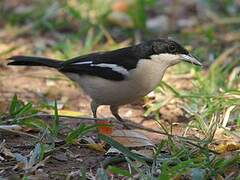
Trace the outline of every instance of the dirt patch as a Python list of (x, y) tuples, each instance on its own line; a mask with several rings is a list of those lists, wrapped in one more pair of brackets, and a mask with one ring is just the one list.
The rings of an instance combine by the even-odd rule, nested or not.
[[(105, 158), (103, 153), (84, 147), (73, 145), (67, 147), (59, 149), (50, 154), (49, 153), (49, 158), (44, 165), (44, 166), (38, 169), (39, 173), (41, 171), (48, 175), (48, 178), (53, 179), (51, 178), (58, 179), (65, 179), (68, 174), (76, 171), (80, 169), (87, 171), (95, 171), (101, 164), (98, 162), (102, 162)], [(6, 147), (10, 149), (12, 153), (20, 153), (26, 157), (34, 147), (32, 143), (36, 140), (25, 136), (13, 135), (15, 134), (4, 133), (0, 132), (0, 140), (6, 139)], [(8, 161), (2, 162), (0, 166), (0, 175), (3, 177), (8, 177), (19, 176), (23, 175), (23, 171), (19, 169), (14, 168), (17, 163), (14, 159), (8, 159)], [(36, 173), (37, 178), (42, 177), (42, 175), (37, 175)]]

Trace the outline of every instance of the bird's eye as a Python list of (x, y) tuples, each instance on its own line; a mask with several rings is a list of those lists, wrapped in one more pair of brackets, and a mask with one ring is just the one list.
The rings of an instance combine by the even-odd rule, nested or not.
[(168, 46), (169, 51), (171, 52), (175, 52), (176, 50), (176, 46), (172, 44)]

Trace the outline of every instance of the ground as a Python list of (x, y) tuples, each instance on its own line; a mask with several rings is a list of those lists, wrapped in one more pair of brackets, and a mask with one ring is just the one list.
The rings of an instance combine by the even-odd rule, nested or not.
[[(31, 101), (36, 104), (42, 102), (52, 102), (57, 99), (62, 109), (79, 112), (83, 116), (87, 116), (91, 117), (90, 100), (88, 96), (78, 87), (72, 82), (55, 70), (43, 67), (12, 67), (6, 66), (6, 60), (4, 64), (1, 68), (1, 74), (0, 78), (1, 86), (1, 105), (2, 111), (7, 111), (12, 98), (14, 94), (17, 94), (18, 98), (26, 102)], [(104, 153), (93, 150), (80, 145), (73, 145), (67, 148), (62, 148), (53, 153), (42, 170), (45, 175), (48, 174), (49, 176), (54, 175), (54, 177), (68, 174), (82, 167), (94, 171), (100, 166), (99, 161), (102, 161), (106, 158)], [(144, 100), (142, 99), (132, 104), (126, 105), (121, 108), (120, 111), (121, 116), (134, 122), (142, 125), (146, 127), (158, 130), (159, 128), (154, 119), (154, 117), (144, 117)], [(189, 121), (184, 115), (184, 113), (176, 104), (174, 100), (169, 105), (161, 109), (161, 120), (169, 127), (170, 121), (174, 122), (173, 131), (175, 135), (181, 135), (183, 132), (182, 126)], [(28, 154), (33, 147), (31, 143), (35, 140), (28, 137), (28, 136), (4, 133), (1, 133), (1, 139), (6, 139), (6, 146), (14, 152), (20, 152), (23, 154)], [(191, 78), (186, 79), (186, 78), (174, 80), (174, 78), (170, 79), (168, 74), (165, 79), (171, 82), (186, 89), (191, 87)], [(162, 135), (154, 133), (142, 131), (151, 141), (157, 144), (165, 137)], [(112, 117), (107, 106), (99, 107), (98, 116), (102, 118)], [(83, 121), (75, 119), (60, 122), (70, 127), (77, 127)], [(4, 175), (15, 173), (12, 171), (5, 171)], [(12, 169), (12, 165), (7, 162), (9, 169)], [(90, 124), (94, 121), (86, 121), (85, 124)], [(121, 129), (123, 128), (120, 124), (117, 128)], [(6, 163), (2, 168), (6, 169)]]

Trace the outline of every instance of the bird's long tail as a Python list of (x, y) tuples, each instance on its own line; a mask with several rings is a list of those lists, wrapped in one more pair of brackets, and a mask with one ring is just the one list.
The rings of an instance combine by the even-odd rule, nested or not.
[(11, 62), (8, 63), (8, 65), (12, 65), (27, 66), (45, 66), (58, 69), (61, 67), (62, 63), (62, 62), (57, 60), (41, 57), (24, 56), (13, 56), (7, 59), (11, 61)]

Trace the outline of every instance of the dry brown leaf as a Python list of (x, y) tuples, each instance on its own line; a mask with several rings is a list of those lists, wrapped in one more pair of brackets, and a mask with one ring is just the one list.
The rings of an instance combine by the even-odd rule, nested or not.
[(104, 143), (97, 143), (95, 144), (87, 144), (87, 146), (90, 150), (91, 149), (101, 152), (105, 153), (107, 151), (104, 149), (105, 145)]
[(1, 125), (0, 128), (0, 133), (1, 131), (6, 132), (16, 134), (28, 136), (35, 138), (39, 138), (37, 136), (27, 133), (26, 134), (23, 130), (23, 127), (18, 125)]
[(224, 143), (217, 145), (211, 145), (209, 148), (212, 150), (217, 152), (218, 153), (225, 153), (227, 152), (240, 150), (240, 143), (230, 142), (226, 142), (228, 143)]
[(59, 110), (58, 113), (59, 115), (64, 116), (68, 116), (77, 117), (85, 115), (85, 114), (82, 113), (78, 111), (64, 110)]
[(22, 131), (28, 133), (34, 133), (39, 132), (39, 129), (25, 126), (22, 126)]
[(97, 119), (96, 124), (100, 125), (104, 125), (102, 126), (98, 126), (97, 128), (99, 133), (102, 134), (107, 135), (111, 135), (113, 131), (112, 127), (111, 124), (112, 126), (111, 122), (110, 122), (107, 120), (98, 120)]
[(126, 147), (141, 147), (150, 146), (154, 146), (154, 144), (144, 135), (139, 132), (131, 130), (117, 130), (112, 133), (111, 137), (118, 142)]
[(142, 155), (142, 156), (150, 158), (150, 159), (153, 158), (154, 154), (154, 153), (153, 149), (143, 149), (141, 150), (133, 150), (132, 152), (136, 153), (137, 154)]
[[(59, 109), (58, 111), (58, 115), (61, 116), (77, 117), (83, 116), (87, 114), (85, 114), (79, 111), (65, 110), (63, 110)], [(46, 112), (52, 115), (56, 114), (55, 113), (54, 110), (44, 110), (44, 112)]]

